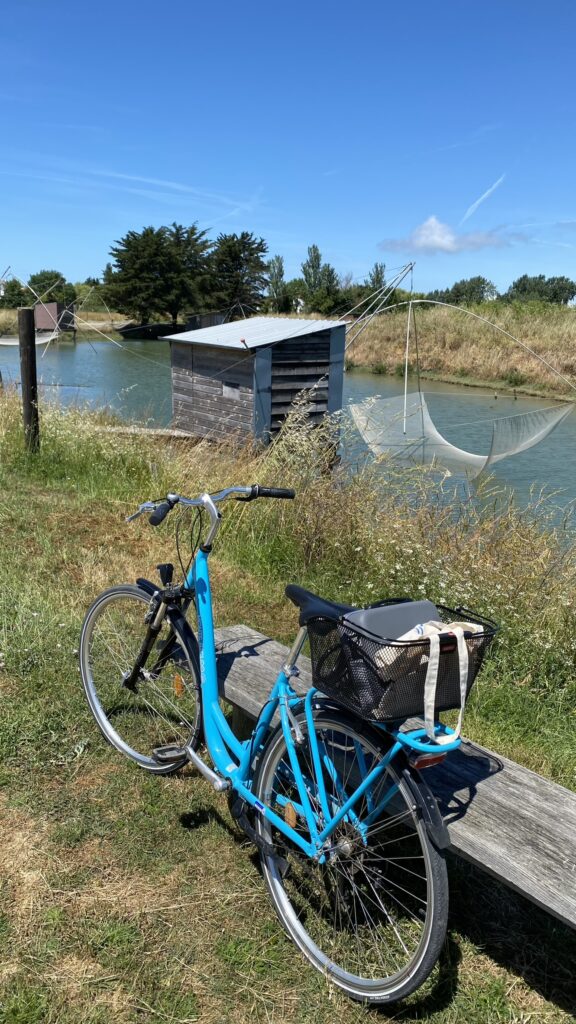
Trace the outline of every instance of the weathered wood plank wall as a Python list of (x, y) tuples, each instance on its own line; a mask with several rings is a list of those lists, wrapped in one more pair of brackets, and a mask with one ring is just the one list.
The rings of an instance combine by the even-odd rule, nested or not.
[(328, 385), (330, 365), (330, 333), (326, 331), (285, 340), (272, 348), (271, 403), (271, 418), (270, 429), (273, 433), (280, 428), (297, 395), (304, 391), (308, 392), (309, 414), (314, 421), (319, 421), (326, 412), (328, 405)]
[(209, 346), (197, 347), (187, 344), (179, 344), (175, 342), (172, 346), (173, 426), (185, 429), (198, 436), (209, 436), (218, 439), (230, 438), (231, 433), (246, 436), (252, 432), (253, 410), (253, 355)]

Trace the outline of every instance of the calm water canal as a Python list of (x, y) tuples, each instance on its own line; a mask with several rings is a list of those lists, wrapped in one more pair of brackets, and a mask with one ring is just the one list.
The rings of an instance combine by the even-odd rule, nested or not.
[[(45, 354), (42, 346), (37, 348), (38, 375), (42, 385), (41, 393), (44, 399), (97, 407), (106, 407), (125, 418), (150, 425), (167, 425), (171, 418), (171, 388), (169, 344), (165, 342), (123, 342), (121, 348), (103, 340), (92, 342), (62, 342), (51, 345)], [(546, 400), (507, 396), (494, 397), (494, 391), (426, 382), (425, 390), (431, 415), (439, 430), (454, 444), (480, 454), (489, 450), (492, 419), (554, 404)], [(492, 473), (505, 484), (513, 487), (519, 501), (526, 501), (532, 486), (561, 492), (555, 500), (561, 508), (576, 500), (576, 413), (572, 414), (540, 445), (494, 466)], [(344, 404), (371, 396), (387, 396), (402, 393), (402, 380), (361, 372), (351, 372), (344, 376)], [(5, 383), (19, 381), (19, 348), (0, 346), (0, 370)]]

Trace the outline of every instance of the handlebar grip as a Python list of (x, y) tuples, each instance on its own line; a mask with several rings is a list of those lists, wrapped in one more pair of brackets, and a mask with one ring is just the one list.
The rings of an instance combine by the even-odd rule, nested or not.
[(264, 487), (259, 485), (253, 485), (253, 488), (256, 492), (255, 497), (286, 499), (295, 499), (295, 492), (293, 489)]
[(153, 526), (159, 526), (171, 510), (173, 506), (170, 502), (164, 502), (155, 509), (154, 510), (149, 517), (149, 523)]

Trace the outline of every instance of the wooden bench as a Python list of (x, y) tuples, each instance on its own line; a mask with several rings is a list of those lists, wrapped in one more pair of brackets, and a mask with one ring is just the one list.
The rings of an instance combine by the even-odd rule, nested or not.
[[(440, 765), (426, 770), (425, 777), (435, 794), (449, 831), (451, 850), (508, 885), (572, 928), (576, 928), (576, 794), (495, 753), (464, 740), (462, 746)], [(242, 624), (217, 630), (218, 670), (221, 694), (232, 706), (251, 721), (256, 719), (289, 649)], [(310, 661), (302, 656), (299, 660), (300, 676), (294, 683), (297, 692), (305, 692), (311, 685)]]

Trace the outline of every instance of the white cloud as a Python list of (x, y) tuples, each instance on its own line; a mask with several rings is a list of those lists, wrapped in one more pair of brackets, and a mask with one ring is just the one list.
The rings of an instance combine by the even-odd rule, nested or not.
[(432, 253), (436, 252), (451, 253), (456, 253), (464, 251), (472, 251), (490, 247), (503, 247), (510, 244), (511, 239), (504, 236), (496, 229), (485, 232), (465, 233), (459, 234), (449, 225), (440, 221), (436, 216), (432, 215), (420, 225), (414, 229), (408, 237), (403, 239), (388, 239), (381, 242), (379, 247), (386, 250), (405, 252), (423, 252)]

